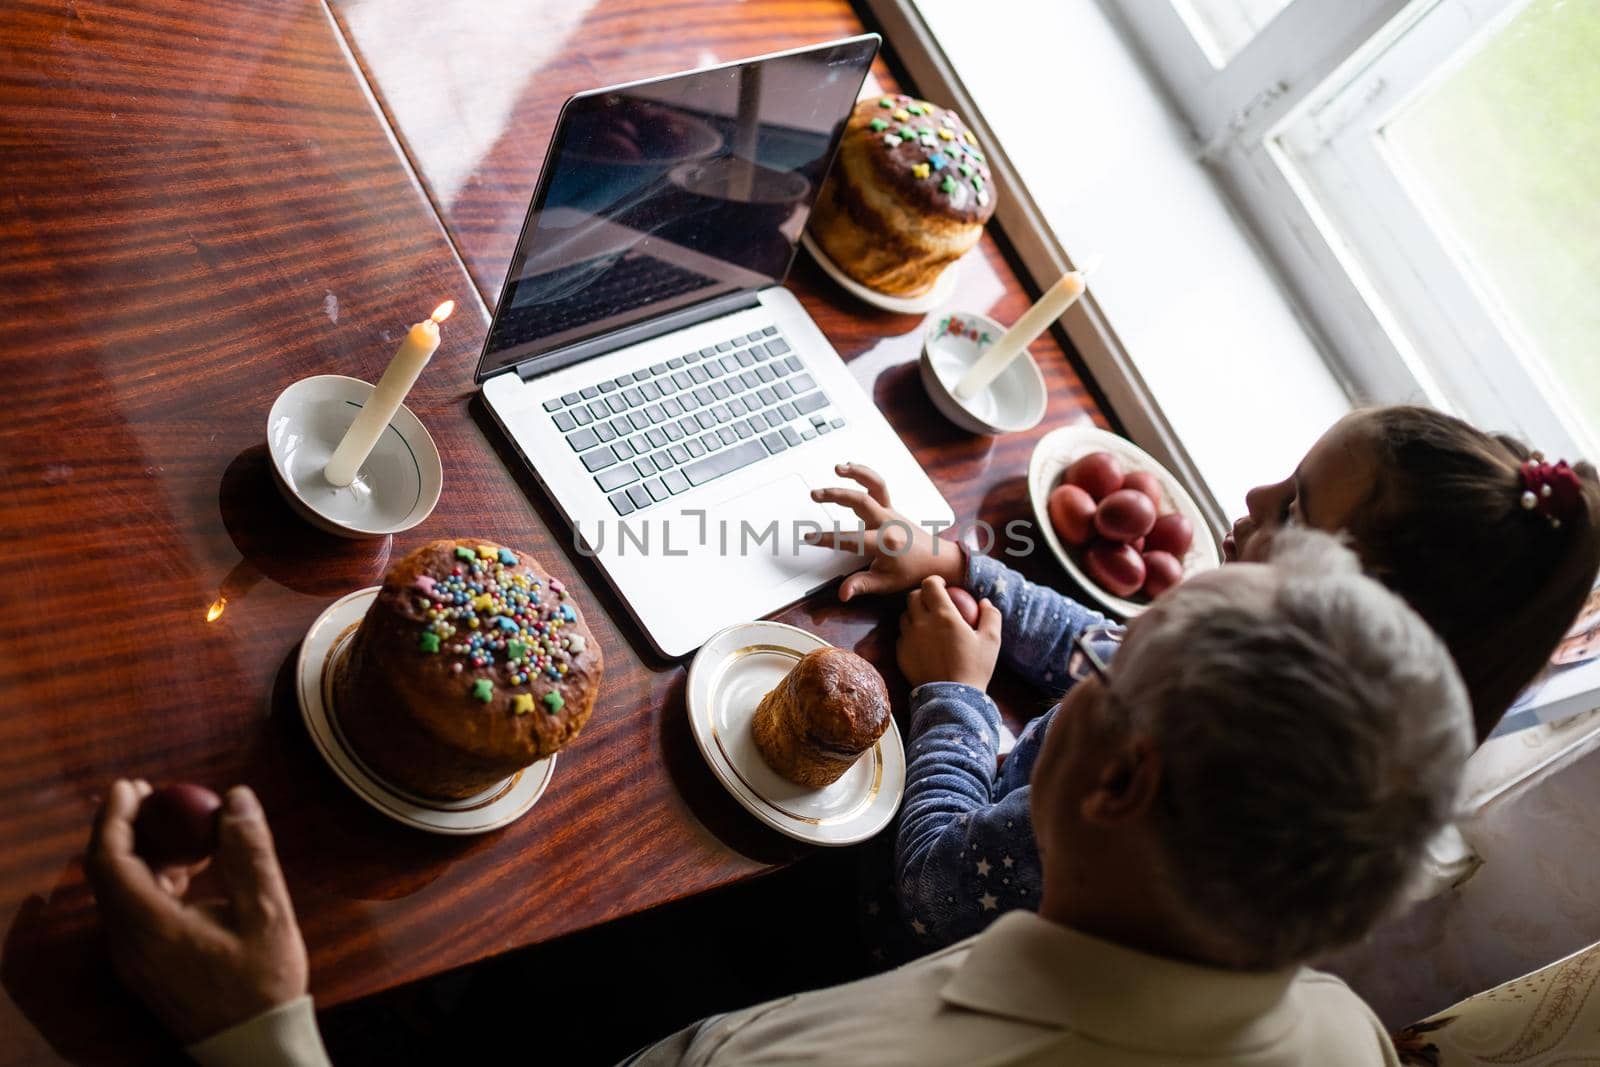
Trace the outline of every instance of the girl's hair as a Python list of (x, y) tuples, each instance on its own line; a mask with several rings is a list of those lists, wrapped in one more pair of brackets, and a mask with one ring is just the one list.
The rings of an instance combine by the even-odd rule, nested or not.
[(1571, 513), (1557, 525), (1540, 511), (1524, 508), (1521, 464), (1530, 457), (1529, 447), (1509, 436), (1487, 434), (1456, 418), (1422, 407), (1394, 406), (1366, 412), (1377, 465), (1375, 485), (1367, 506), (1358, 510), (1350, 531), (1367, 570), (1406, 600), (1442, 636), (1467, 685), (1479, 740), (1486, 736), (1524, 687), (1539, 673), (1579, 613), (1600, 569), (1600, 480), (1589, 462), (1573, 465), (1583, 488)]

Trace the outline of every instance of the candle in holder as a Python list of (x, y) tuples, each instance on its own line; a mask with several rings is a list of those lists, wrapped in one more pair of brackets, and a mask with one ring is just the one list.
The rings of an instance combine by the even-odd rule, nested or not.
[(989, 386), (1036, 338), (1084, 293), (1087, 277), (1099, 263), (1096, 256), (1085, 269), (1069, 272), (1043, 294), (965, 373), (952, 390), (957, 401), (970, 401)]
[(384, 373), (330, 458), (324, 471), (325, 478), (332, 485), (342, 487), (351, 484), (439, 344), (439, 325), (453, 312), (454, 302), (447, 300), (434, 310), (429, 318), (413, 326), (391, 360)]

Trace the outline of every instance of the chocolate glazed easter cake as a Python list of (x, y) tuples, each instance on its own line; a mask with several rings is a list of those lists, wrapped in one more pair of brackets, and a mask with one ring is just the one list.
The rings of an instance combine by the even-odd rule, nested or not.
[(996, 205), (990, 170), (973, 134), (953, 111), (903, 95), (870, 98), (857, 104), (846, 127), (836, 161), (820, 193), (809, 224), (810, 235), (839, 269), (866, 287), (888, 295), (914, 297), (930, 290), (944, 269), (976, 244)]
[(569, 592), (530, 556), (493, 543), (441, 539), (414, 551), (389, 570), (380, 591), (334, 671), (334, 711), (347, 744), (372, 771), (401, 788), (430, 798), (469, 798), (573, 741), (591, 716), (602, 674), (602, 655)]

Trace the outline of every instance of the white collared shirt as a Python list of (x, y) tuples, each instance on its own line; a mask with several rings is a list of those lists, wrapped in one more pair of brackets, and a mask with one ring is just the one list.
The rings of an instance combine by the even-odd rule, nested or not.
[(1303, 968), (1261, 974), (1221, 970), (1158, 958), (1078, 933), (1027, 911), (1009, 912), (978, 936), (883, 975), (768, 1003), (707, 1022), (686, 1043), (669, 1041), (639, 1058), (640, 1067), (671, 1063), (694, 1067), (783, 1064), (874, 1065), (1095, 1065), (1099, 1067), (1195, 1063), (1266, 1065), (1398, 1065), (1396, 1055), (1377, 1017), (1340, 979)]
[[(705, 1021), (652, 1047), (630, 1062), (636, 1067), (714, 1067), (817, 1064), (832, 1067), (971, 1065), (975, 1067), (1146, 1067), (1187, 1063), (1340, 1067), (1400, 1064), (1386, 1035), (1372, 1011), (1338, 979), (1303, 967), (1260, 974), (1221, 970), (1155, 957), (1075, 932), (1027, 911), (1012, 911), (975, 937), (883, 975), (766, 1003)], [(190, 1048), (207, 1067), (326, 1064), (308, 997), (300, 999)]]

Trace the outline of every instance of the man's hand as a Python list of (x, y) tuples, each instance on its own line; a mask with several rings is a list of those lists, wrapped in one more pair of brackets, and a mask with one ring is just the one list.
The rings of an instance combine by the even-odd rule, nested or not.
[(806, 543), (864, 555), (870, 559), (869, 569), (847, 577), (840, 586), (839, 597), (845, 602), (860, 594), (884, 594), (913, 588), (930, 576), (939, 576), (952, 585), (963, 582), (965, 567), (964, 550), (956, 543), (938, 538), (891, 507), (886, 484), (876, 472), (864, 465), (847, 463), (836, 466), (836, 473), (859, 483), (862, 490), (841, 487), (813, 490), (812, 500), (842, 505), (854, 511), (866, 527), (864, 532), (845, 531), (806, 535)]
[(115, 781), (98, 813), (89, 843), (85, 866), (102, 916), (113, 963), (120, 978), (184, 1044), (191, 1044), (304, 994), (308, 987), (307, 955), (261, 805), (251, 790), (239, 785), (227, 793), (219, 818), (219, 842), (216, 860), (228, 899), (185, 903), (189, 880), (207, 864), (153, 870), (135, 854), (133, 820), (144, 797), (152, 791), (147, 782)]
[(987, 598), (979, 602), (979, 624), (975, 630), (965, 622), (949, 596), (943, 578), (927, 577), (918, 589), (909, 594), (906, 610), (901, 619), (900, 637), (897, 647), (897, 662), (906, 679), (913, 687), (933, 681), (953, 681), (985, 690), (994, 671), (1001, 643), (1001, 613)]

